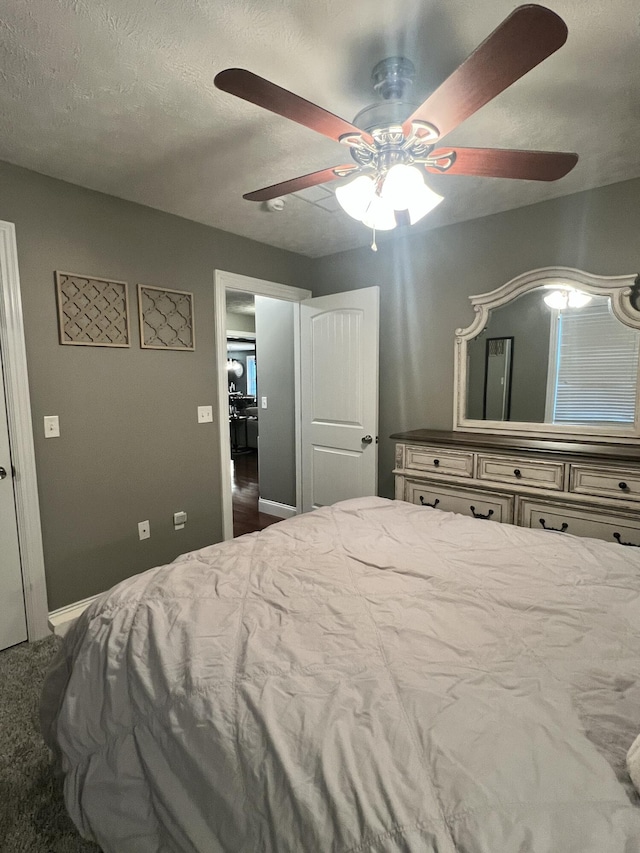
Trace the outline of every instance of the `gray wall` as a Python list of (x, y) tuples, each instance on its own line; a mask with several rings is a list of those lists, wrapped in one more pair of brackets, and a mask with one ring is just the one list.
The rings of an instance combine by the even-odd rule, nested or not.
[[(178, 554), (221, 539), (217, 424), (197, 425), (196, 406), (215, 403), (217, 369), (214, 345), (213, 272), (217, 268), (297, 286), (310, 277), (310, 260), (166, 214), (0, 163), (0, 218), (16, 224), (47, 580), (50, 610), (87, 597), (136, 572), (172, 560)], [(59, 345), (53, 273), (57, 270), (111, 277), (129, 282), (132, 341), (129, 350)], [(194, 292), (197, 348), (194, 353), (143, 351), (139, 345), (135, 284), (139, 282)], [(61, 438), (43, 439), (43, 415), (60, 416)], [(188, 511), (188, 523), (183, 531), (173, 531), (172, 515), (175, 510)], [(151, 540), (138, 541), (137, 521), (151, 521)]]
[[(289, 302), (256, 295), (255, 302), (257, 383), (259, 414), (259, 489), (261, 498), (292, 506), (296, 505), (295, 450), (294, 352), (294, 305)], [(261, 408), (262, 396), (267, 396), (268, 409)]]
[[(468, 325), (473, 317), (467, 295), (488, 291), (530, 268), (560, 264), (609, 275), (630, 273), (640, 268), (640, 179), (422, 234), (407, 233), (380, 245), (377, 255), (366, 248), (313, 261), (169, 215), (0, 163), (0, 218), (16, 223), (50, 609), (99, 592), (125, 577), (221, 537), (217, 425), (197, 425), (196, 405), (214, 404), (217, 370), (213, 336), (213, 270), (218, 268), (298, 286), (312, 282), (314, 295), (378, 284), (381, 288), (380, 494), (392, 495), (393, 444), (387, 436), (394, 431), (424, 427), (450, 429), (452, 422), (453, 339), (455, 327)], [(54, 269), (128, 280), (132, 312), (132, 347), (126, 350), (59, 346), (53, 280)], [(194, 291), (197, 350), (193, 353), (140, 351), (136, 325), (135, 284), (139, 282)], [(60, 415), (62, 438), (44, 440), (41, 419), (51, 413)], [(174, 533), (170, 517), (178, 508), (190, 513), (185, 530)], [(137, 521), (151, 519), (152, 539), (138, 542)], [(294, 504), (291, 481), (287, 489), (262, 497)], [(283, 474), (279, 458), (273, 464)]]
[(609, 275), (632, 273), (640, 268), (640, 180), (635, 180), (419, 234), (399, 233), (394, 239), (380, 243), (377, 254), (365, 248), (316, 260), (313, 293), (319, 295), (377, 284), (381, 287), (380, 370), (380, 494), (393, 496), (393, 443), (388, 437), (392, 432), (421, 428), (451, 429), (453, 404), (453, 344), (455, 328), (468, 326), (474, 317), (467, 296), (488, 291), (528, 270), (551, 265), (563, 265)]
[(227, 311), (226, 318), (227, 318), (226, 327), (228, 331), (237, 331), (255, 333), (255, 319), (253, 315), (236, 313)]

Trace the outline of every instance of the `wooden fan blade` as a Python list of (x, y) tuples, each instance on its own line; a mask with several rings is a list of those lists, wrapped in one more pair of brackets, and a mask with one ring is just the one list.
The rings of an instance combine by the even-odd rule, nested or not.
[(437, 174), (480, 176), (542, 181), (554, 181), (566, 175), (577, 163), (578, 155), (574, 153), (497, 149), (469, 148), (455, 148), (451, 149), (441, 148), (430, 152), (429, 161), (440, 160), (442, 165), (429, 162), (425, 165), (426, 171)]
[(216, 75), (214, 82), (217, 88), (298, 123), (326, 136), (336, 141), (345, 134), (362, 134), (366, 141), (372, 142), (371, 137), (343, 119), (247, 70), (234, 68), (224, 70)]
[(441, 139), (480, 108), (561, 47), (567, 39), (567, 28), (563, 20), (553, 11), (539, 5), (524, 5), (514, 10), (461, 65), (424, 102), (405, 123), (403, 127), (405, 134), (409, 132), (412, 120), (427, 121), (437, 127)]
[(358, 167), (352, 164), (328, 168), (305, 175), (246, 194), (242, 198), (252, 201), (265, 201), (337, 179), (348, 173), (357, 171)]

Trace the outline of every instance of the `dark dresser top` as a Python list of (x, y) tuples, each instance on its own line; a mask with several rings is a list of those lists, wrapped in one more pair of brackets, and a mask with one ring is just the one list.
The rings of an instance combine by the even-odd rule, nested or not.
[(583, 457), (621, 464), (632, 462), (640, 463), (640, 439), (631, 439), (613, 443), (588, 439), (565, 439), (532, 437), (525, 435), (499, 435), (472, 432), (419, 429), (411, 431), (394, 433), (390, 437), (399, 442), (410, 443), (447, 445), (453, 448), (481, 449), (503, 452), (508, 451), (558, 455), (572, 458)]

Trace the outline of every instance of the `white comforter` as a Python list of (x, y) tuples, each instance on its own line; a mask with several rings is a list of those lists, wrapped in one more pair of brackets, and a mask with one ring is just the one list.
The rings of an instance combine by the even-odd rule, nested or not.
[(624, 753), (640, 729), (640, 549), (486, 522), (399, 502), (368, 498), (346, 502), (292, 519), (242, 539), (206, 548), (121, 583), (92, 606), (69, 635), (45, 688), (42, 717), (47, 740), (62, 758), (67, 806), (83, 836), (95, 838), (107, 853), (365, 853), (637, 853), (640, 849), (640, 809), (622, 783)]

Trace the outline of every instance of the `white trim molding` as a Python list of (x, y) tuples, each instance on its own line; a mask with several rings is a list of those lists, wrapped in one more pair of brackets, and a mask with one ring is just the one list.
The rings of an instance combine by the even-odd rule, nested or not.
[(530, 271), (518, 276), (490, 292), (469, 297), (475, 312), (474, 320), (467, 328), (456, 328), (454, 372), (454, 408), (453, 429), (471, 432), (507, 435), (517, 433), (533, 437), (584, 438), (590, 436), (602, 441), (614, 443), (640, 437), (640, 376), (637, 390), (635, 423), (627, 427), (594, 426), (585, 424), (576, 425), (482, 420), (466, 418), (467, 376), (467, 342), (481, 333), (488, 324), (491, 310), (500, 307), (533, 290), (544, 287), (570, 286), (592, 295), (610, 297), (612, 314), (623, 324), (640, 331), (640, 307), (637, 302), (639, 298), (640, 277), (637, 273), (617, 276), (601, 276), (568, 267), (547, 267)]
[(276, 517), (284, 519), (290, 518), (298, 514), (296, 507), (274, 501), (259, 498), (258, 505), (259, 512), (269, 514)]
[(15, 227), (13, 223), (0, 221), (0, 347), (2, 354), (9, 434), (13, 466), (15, 470), (14, 489), (28, 637), (29, 641), (41, 639), (49, 634), (46, 585), (31, 412)]
[(48, 614), (48, 624), (52, 632), (56, 635), (61, 637), (65, 635), (73, 623), (100, 595), (95, 595), (83, 600), (67, 605)]
[[(230, 437), (228, 428), (229, 412), (228, 391), (226, 379), (226, 341), (227, 337), (226, 320), (226, 289), (259, 295), (296, 303), (311, 297), (311, 291), (216, 269), (214, 276), (214, 315), (217, 370), (217, 391), (221, 481), (220, 485), (222, 518), (222, 534), (225, 541), (233, 538), (233, 519), (231, 473), (231, 458)], [(295, 369), (296, 453), (296, 499), (298, 504), (295, 512), (301, 512), (300, 469), (300, 459), (299, 386), (300, 378), (298, 361), (299, 357), (299, 342), (296, 338), (294, 342)], [(298, 334), (297, 319), (295, 323), (296, 334)]]

